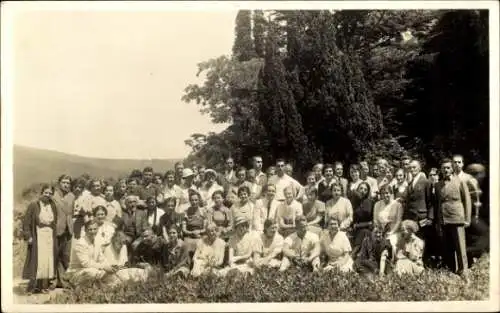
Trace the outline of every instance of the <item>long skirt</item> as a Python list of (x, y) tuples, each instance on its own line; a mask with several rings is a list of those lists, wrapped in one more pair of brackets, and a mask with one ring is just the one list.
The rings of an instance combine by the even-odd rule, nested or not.
[(53, 232), (52, 228), (48, 227), (37, 227), (37, 242), (38, 246), (37, 261), (37, 270), (36, 279), (51, 279), (55, 278), (54, 259)]

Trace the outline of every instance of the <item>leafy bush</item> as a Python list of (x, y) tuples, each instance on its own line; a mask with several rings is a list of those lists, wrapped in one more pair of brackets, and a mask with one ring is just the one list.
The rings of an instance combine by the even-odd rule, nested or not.
[(360, 301), (439, 301), (462, 300), (487, 300), (489, 291), (489, 258), (486, 254), (472, 268), (470, 285), (467, 286), (461, 278), (449, 272), (438, 270), (426, 270), (420, 277), (403, 277), (389, 276), (371, 279), (354, 273), (344, 274), (336, 272), (324, 273), (316, 273), (293, 270), (283, 273), (270, 269), (261, 270), (250, 276), (230, 273), (227, 277), (206, 276), (198, 278), (187, 278), (171, 277), (163, 279), (161, 274), (151, 278), (146, 284), (128, 284), (114, 288), (107, 288), (93, 285), (79, 286), (51, 299), (50, 303), (193, 303), (220, 302), (349, 302)]

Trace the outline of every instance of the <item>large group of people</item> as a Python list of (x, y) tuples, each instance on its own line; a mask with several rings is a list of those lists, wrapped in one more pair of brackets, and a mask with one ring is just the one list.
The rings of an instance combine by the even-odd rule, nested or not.
[(293, 166), (281, 158), (263, 172), (263, 159), (259, 156), (253, 156), (251, 168), (237, 167), (231, 157), (226, 158), (225, 169), (220, 172), (197, 165), (186, 167), (180, 161), (163, 175), (148, 167), (133, 171), (128, 177), (112, 183), (85, 176), (74, 178), (64, 174), (59, 177), (57, 185), (43, 185), (39, 199), (29, 205), (23, 219), (23, 236), (29, 246), (22, 278), (29, 279), (28, 292), (45, 292), (54, 287), (76, 286), (85, 280), (99, 281), (107, 285), (146, 281), (154, 268), (163, 268), (164, 275), (200, 276), (209, 273), (222, 276), (234, 271), (250, 275), (258, 268), (267, 267), (282, 271), (297, 267), (323, 272), (357, 272), (370, 276), (391, 273), (398, 275), (419, 275), (426, 267), (443, 266), (468, 280), (468, 268), (489, 246), (488, 224), (480, 218), (485, 202), (480, 174), (484, 174), (484, 165), (471, 165), (474, 176), (464, 172), (463, 156), (456, 155), (449, 159), (442, 159), (440, 169), (432, 168), (426, 175), (422, 170), (421, 163), (406, 156), (399, 160), (378, 159), (372, 164), (364, 160), (348, 167), (348, 178), (344, 177), (344, 165), (340, 162), (314, 165), (303, 184), (293, 178)]

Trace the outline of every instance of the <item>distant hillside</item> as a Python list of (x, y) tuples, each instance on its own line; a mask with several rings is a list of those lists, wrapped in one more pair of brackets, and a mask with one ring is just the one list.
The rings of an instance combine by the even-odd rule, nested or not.
[(20, 195), (23, 189), (34, 183), (49, 182), (54, 180), (64, 172), (72, 176), (78, 176), (86, 172), (93, 177), (105, 178), (110, 177), (117, 177), (128, 174), (131, 170), (136, 168), (141, 170), (146, 166), (152, 166), (155, 170), (163, 173), (169, 169), (173, 169), (175, 162), (180, 161), (177, 159), (162, 159), (144, 160), (122, 159), (104, 159), (83, 157), (59, 152), (14, 145), (13, 150), (13, 157), (14, 167), (13, 171), (14, 181), (14, 194), (16, 197)]

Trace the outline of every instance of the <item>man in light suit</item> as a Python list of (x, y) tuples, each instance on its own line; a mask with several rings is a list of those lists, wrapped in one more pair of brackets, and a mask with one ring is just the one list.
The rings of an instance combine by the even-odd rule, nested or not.
[(56, 232), (57, 242), (56, 279), (56, 288), (62, 288), (63, 286), (62, 276), (68, 268), (69, 264), (71, 245), (71, 239), (73, 235), (73, 209), (75, 198), (74, 194), (71, 191), (71, 177), (64, 174), (58, 178), (58, 186), (55, 190), (53, 200), (56, 206), (57, 214)]

